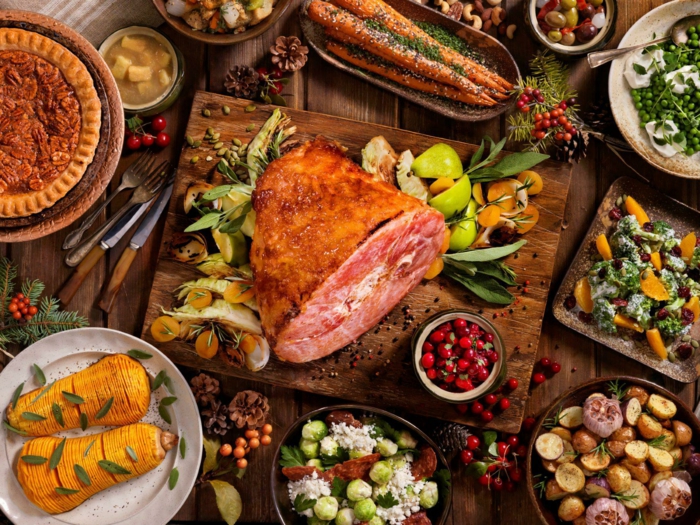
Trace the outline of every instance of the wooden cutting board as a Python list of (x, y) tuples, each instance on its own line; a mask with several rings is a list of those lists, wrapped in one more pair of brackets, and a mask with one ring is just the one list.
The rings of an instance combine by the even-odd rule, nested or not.
[[(178, 364), (387, 408), (398, 408), (421, 415), (481, 426), (480, 419), (461, 415), (454, 406), (437, 400), (424, 390), (413, 372), (409, 339), (422, 321), (439, 311), (450, 308), (462, 308), (480, 312), (494, 323), (502, 335), (507, 351), (508, 376), (517, 378), (521, 386), (508, 395), (512, 407), (504, 412), (494, 411), (496, 417), (487, 427), (516, 434), (521, 425), (552, 275), (571, 174), (571, 165), (548, 161), (536, 168), (544, 180), (544, 190), (532, 200), (541, 213), (538, 225), (524, 236), (529, 242), (506, 262), (515, 269), (522, 287), (514, 292), (517, 302), (508, 308), (496, 308), (471, 296), (462, 286), (445, 277), (423, 282), (396, 306), (385, 320), (362, 336), (359, 341), (323, 359), (303, 364), (293, 364), (280, 361), (273, 354), (267, 366), (257, 373), (227, 365), (217, 357), (211, 360), (199, 358), (191, 344), (177, 340), (164, 344), (155, 343), (150, 333), (150, 325), (161, 313), (161, 307), (167, 309), (174, 303), (173, 291), (184, 282), (203, 276), (193, 267), (176, 261), (168, 256), (168, 242), (174, 232), (182, 231), (193, 221), (183, 212), (183, 198), (186, 188), (196, 181), (215, 180), (216, 156), (207, 143), (196, 149), (185, 146), (182, 152), (143, 331), (143, 338), (158, 347)], [(469, 159), (478, 146), (428, 136), (384, 126), (292, 109), (284, 109), (298, 129), (294, 139), (307, 140), (320, 135), (336, 140), (348, 149), (348, 156), (359, 162), (362, 148), (374, 136), (382, 134), (398, 153), (410, 148), (416, 155), (438, 142), (445, 142), (454, 147), (462, 159)], [(194, 99), (187, 132), (195, 141), (203, 138), (207, 128), (212, 127), (221, 134), (220, 140), (228, 144), (236, 137), (248, 144), (275, 108), (270, 106), (261, 106), (249, 113), (244, 110), (251, 102), (199, 91)], [(232, 110), (225, 116), (222, 109), (225, 104)], [(209, 109), (211, 117), (203, 117), (203, 109)], [(195, 165), (190, 161), (195, 155), (200, 159)], [(250, 124), (256, 125), (252, 131), (245, 131)]]

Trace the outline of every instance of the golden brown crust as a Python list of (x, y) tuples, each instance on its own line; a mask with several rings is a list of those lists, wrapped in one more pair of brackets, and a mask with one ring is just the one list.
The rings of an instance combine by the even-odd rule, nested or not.
[(100, 135), (101, 119), (101, 105), (90, 74), (84, 64), (66, 48), (54, 41), (36, 33), (12, 28), (0, 28), (0, 51), (22, 51), (48, 61), (60, 70), (68, 84), (72, 87), (80, 105), (80, 130), (77, 142), (70, 161), (63, 171), (46, 183), (43, 188), (36, 190), (29, 189), (19, 193), (4, 192), (0, 194), (0, 218), (22, 217), (37, 213), (51, 206), (68, 193), (80, 180), (93, 159)]

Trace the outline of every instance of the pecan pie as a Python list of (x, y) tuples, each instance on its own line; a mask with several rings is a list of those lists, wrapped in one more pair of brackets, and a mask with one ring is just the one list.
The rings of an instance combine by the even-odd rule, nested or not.
[(77, 57), (57, 42), (35, 33), (13, 28), (0, 28), (0, 218), (22, 217), (30, 215), (52, 206), (79, 182), (93, 158), (99, 139), (101, 119), (101, 105), (88, 70)]

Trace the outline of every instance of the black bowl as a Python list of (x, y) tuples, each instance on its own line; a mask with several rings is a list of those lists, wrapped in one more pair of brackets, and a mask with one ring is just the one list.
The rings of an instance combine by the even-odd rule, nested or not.
[[(271, 475), (271, 485), (272, 497), (279, 522), (284, 525), (300, 525), (305, 524), (307, 520), (294, 512), (288, 495), (287, 484), (288, 480), (284, 477), (279, 466), (282, 445), (286, 445), (290, 441), (295, 444), (300, 440), (302, 427), (308, 420), (316, 418), (323, 414), (336, 410), (350, 410), (357, 418), (362, 414), (377, 415), (394, 422), (410, 431), (420, 438), (419, 442), (424, 442), (432, 447), (438, 457), (438, 470), (443, 468), (449, 470), (449, 464), (435, 442), (415, 425), (404, 419), (384, 410), (368, 406), (348, 404), (325, 407), (304, 414), (289, 427), (279, 443), (274, 457)], [(441, 497), (437, 505), (428, 511), (428, 515), (434, 525), (444, 525), (450, 513), (452, 493), (451, 488), (446, 497)]]

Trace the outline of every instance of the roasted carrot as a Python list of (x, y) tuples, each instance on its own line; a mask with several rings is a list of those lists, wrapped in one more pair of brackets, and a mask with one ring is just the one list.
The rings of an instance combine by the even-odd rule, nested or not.
[(215, 14), (212, 17), (209, 22), (209, 27), (212, 31), (213, 30), (217, 29), (220, 17), (220, 12), (217, 10)]
[(416, 51), (395, 42), (382, 32), (371, 29), (365, 25), (363, 21), (348, 12), (322, 0), (313, 0), (308, 6), (308, 15), (310, 19), (333, 31), (344, 34), (356, 40), (361, 47), (372, 54), (378, 55), (394, 64), (442, 83), (451, 85), (464, 91), (482, 98), (489, 103), (493, 101), (481, 88), (466, 78), (441, 63), (430, 60)]
[(432, 81), (408, 71), (373, 62), (350, 52), (347, 47), (333, 40), (327, 40), (326, 49), (349, 63), (413, 89), (472, 105), (486, 105), (484, 99), (471, 94), (465, 93), (453, 87)]
[(478, 63), (442, 44), (429, 35), (410, 20), (381, 0), (333, 0), (336, 4), (348, 10), (362, 19), (371, 19), (383, 24), (390, 30), (400, 35), (413, 40), (421, 40), (424, 44), (437, 47), (443, 60), (449, 65), (457, 65), (464, 69), (469, 79), (478, 84), (501, 92), (512, 89), (513, 85)]

